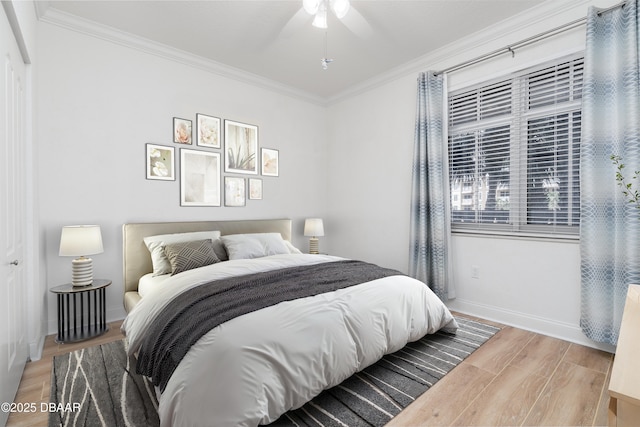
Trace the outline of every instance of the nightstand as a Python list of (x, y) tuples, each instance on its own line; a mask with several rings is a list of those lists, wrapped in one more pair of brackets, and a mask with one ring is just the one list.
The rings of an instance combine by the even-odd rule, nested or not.
[(91, 285), (80, 287), (75, 287), (70, 283), (52, 288), (50, 291), (57, 294), (58, 326), (57, 343), (68, 343), (86, 340), (103, 334), (109, 330), (106, 321), (106, 305), (105, 290), (113, 281), (102, 279), (94, 279)]

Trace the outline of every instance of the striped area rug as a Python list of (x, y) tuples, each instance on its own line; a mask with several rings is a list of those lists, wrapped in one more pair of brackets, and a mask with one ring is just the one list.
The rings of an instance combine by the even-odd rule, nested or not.
[(60, 426), (112, 427), (129, 426), (158, 426), (157, 401), (152, 383), (146, 378), (135, 373), (136, 359), (127, 355), (125, 340), (119, 340), (107, 344), (91, 347), (54, 357), (52, 365), (50, 400), (50, 406), (57, 409), (49, 412), (49, 427)]
[[(463, 318), (456, 317), (460, 327), (456, 334), (438, 333), (427, 336), (382, 359), (377, 363), (354, 375), (337, 386), (325, 391), (301, 408), (287, 413), (271, 426), (341, 426), (345, 427), (382, 426), (427, 390), (497, 332), (499, 328)], [(63, 410), (50, 413), (49, 426), (155, 426), (159, 424), (157, 413), (157, 402), (153, 388), (147, 379), (135, 373), (135, 362), (127, 356), (123, 340), (54, 357), (51, 384), (51, 403)], [(70, 405), (74, 403), (79, 403), (76, 408)]]
[(360, 427), (383, 426), (410, 404), (496, 333), (499, 328), (463, 318), (456, 317), (460, 327), (455, 335), (441, 332), (431, 335), (427, 335), (418, 341), (409, 344), (397, 352), (384, 356), (381, 360), (360, 372), (355, 374), (337, 386), (323, 392), (304, 406), (280, 417), (272, 426), (325, 426)]

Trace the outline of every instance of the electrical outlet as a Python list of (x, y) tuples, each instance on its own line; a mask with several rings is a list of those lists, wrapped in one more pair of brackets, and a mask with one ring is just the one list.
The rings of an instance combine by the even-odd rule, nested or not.
[(475, 279), (479, 279), (480, 275), (480, 270), (479, 266), (475, 265), (474, 264), (471, 268), (471, 277)]

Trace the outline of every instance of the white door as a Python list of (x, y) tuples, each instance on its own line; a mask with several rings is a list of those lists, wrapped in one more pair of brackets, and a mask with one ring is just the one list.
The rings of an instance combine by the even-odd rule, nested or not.
[[(26, 69), (5, 13), (1, 10), (0, 15), (0, 164), (0, 324), (0, 402), (13, 402), (28, 355), (26, 332), (26, 303), (24, 255), (25, 251), (25, 157), (24, 150), (26, 129), (25, 118), (26, 109), (25, 102)], [(8, 414), (4, 411), (0, 411), (0, 425), (5, 425)]]

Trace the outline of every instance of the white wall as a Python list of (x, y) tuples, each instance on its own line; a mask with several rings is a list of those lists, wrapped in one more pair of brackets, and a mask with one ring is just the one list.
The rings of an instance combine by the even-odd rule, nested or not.
[[(49, 288), (69, 282), (71, 259), (58, 256), (60, 230), (63, 225), (95, 223), (101, 225), (105, 252), (94, 256), (94, 277), (113, 279), (113, 284), (107, 290), (107, 320), (124, 318), (123, 304), (121, 226), (128, 222), (276, 218), (292, 218), (294, 222), (294, 245), (305, 248), (308, 241), (302, 236), (303, 218), (311, 216), (325, 216), (327, 203), (326, 189), (327, 161), (324, 107), (233, 80), (175, 61), (42, 22), (39, 29), (37, 127), (39, 199), (43, 260)], [(151, 181), (145, 179), (145, 143), (153, 143), (175, 146), (177, 158), (179, 145), (172, 142), (172, 116), (195, 120), (196, 112), (258, 125), (260, 146), (280, 150), (280, 177), (263, 177), (263, 200), (249, 200), (246, 207), (179, 207), (179, 181)], [(49, 334), (56, 331), (55, 297), (49, 294)]]
[(415, 123), (415, 89), (416, 75), (411, 75), (337, 104), (328, 109), (330, 127), (329, 146), (329, 221), (332, 227), (326, 230), (326, 237), (330, 244), (329, 252), (342, 256), (363, 259), (406, 272), (408, 264), (409, 244), (409, 218), (413, 147), (413, 135)]
[[(242, 83), (162, 57), (44, 23), (39, 26), (37, 127), (38, 175), (42, 261), (49, 288), (69, 281), (70, 259), (57, 257), (60, 226), (77, 223), (97, 223), (102, 226), (106, 253), (94, 256), (95, 275), (115, 280), (108, 290), (108, 320), (122, 318), (121, 225), (126, 222), (147, 221), (290, 217), (295, 221), (294, 243), (303, 248), (308, 244), (302, 235), (303, 217), (324, 216), (326, 236), (320, 243), (323, 252), (371, 261), (407, 272), (409, 250), (409, 216), (417, 73), (429, 69), (439, 70), (585, 16), (589, 3), (605, 7), (617, 0), (590, 1), (572, 0), (564, 2), (550, 2), (533, 12), (497, 26), (355, 87), (338, 97), (327, 108), (260, 87)], [(453, 253), (457, 276), (457, 299), (450, 302), (452, 308), (594, 346), (579, 331), (579, 255), (577, 243), (567, 242), (454, 236)], [(246, 208), (191, 208), (179, 207), (179, 183), (144, 180), (144, 145), (148, 142), (171, 145), (171, 117), (194, 118), (198, 112), (259, 125), (261, 146), (280, 149), (281, 177), (264, 179), (264, 201), (249, 201)], [(449, 88), (454, 89), (538, 62), (582, 49), (582, 29), (500, 58), (449, 76)], [(56, 310), (49, 294), (49, 333), (54, 332)], [(470, 279), (471, 265), (479, 267), (480, 278)]]
[[(328, 109), (330, 129), (329, 148), (329, 217), (336, 226), (331, 232), (331, 253), (369, 260), (406, 272), (409, 264), (409, 217), (416, 97), (416, 79), (419, 71), (439, 70), (479, 56), (586, 16), (588, 5), (594, 3), (601, 7), (612, 5), (615, 1), (577, 1), (552, 4), (461, 41), (396, 70), (352, 90), (350, 94), (338, 98)], [(453, 256), (457, 297), (449, 302), (450, 308), (576, 342), (611, 350), (586, 338), (579, 329), (580, 285), (579, 244), (575, 241), (552, 241), (455, 235), (453, 239)], [(449, 75), (449, 89), (453, 90), (544, 61), (582, 50), (584, 46), (584, 26), (577, 29), (517, 51), (514, 58), (509, 54)], [(471, 266), (478, 266), (479, 279), (471, 279)]]

